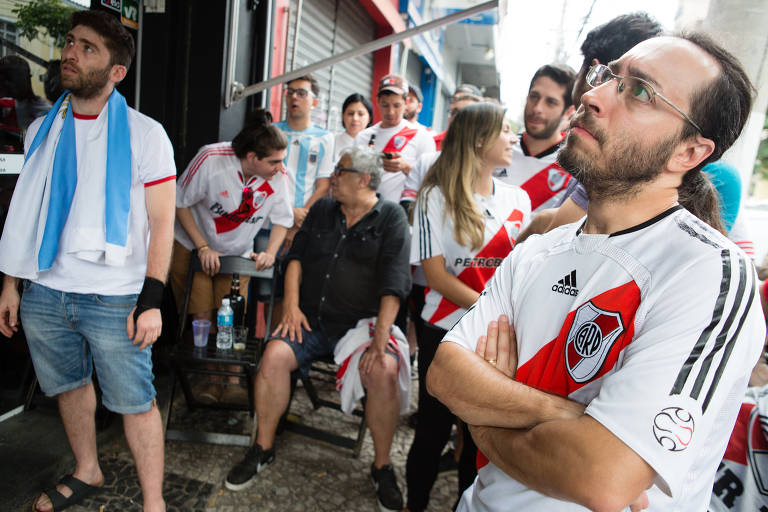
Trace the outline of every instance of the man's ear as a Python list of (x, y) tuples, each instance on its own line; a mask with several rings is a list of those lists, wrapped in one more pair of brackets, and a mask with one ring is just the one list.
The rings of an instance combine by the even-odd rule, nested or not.
[(568, 120), (573, 115), (576, 109), (576, 108), (573, 104), (567, 108), (564, 112), (562, 118)]
[(668, 168), (674, 172), (680, 172), (683, 174), (699, 165), (703, 161), (711, 155), (715, 148), (715, 144), (712, 140), (698, 134), (696, 136), (681, 142), (673, 153), (668, 163)]
[(110, 81), (116, 84), (122, 81), (125, 77), (127, 73), (127, 68), (122, 65), (117, 64), (111, 66), (109, 77)]
[(314, 108), (318, 105), (319, 101), (319, 98), (317, 96), (313, 96), (312, 107)]
[(371, 180), (371, 175), (367, 173), (360, 173), (361, 181), (361, 188), (368, 188), (369, 185)]

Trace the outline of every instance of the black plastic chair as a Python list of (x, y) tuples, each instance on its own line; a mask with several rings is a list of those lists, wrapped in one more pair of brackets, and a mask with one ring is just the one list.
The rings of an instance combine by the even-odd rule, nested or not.
[[(253, 383), (259, 359), (263, 351), (264, 338), (257, 339), (249, 336), (245, 350), (218, 351), (212, 342), (202, 349), (183, 343), (187, 322), (186, 318), (188, 309), (192, 283), (195, 272), (203, 271), (196, 251), (193, 250), (187, 275), (184, 298), (177, 336), (177, 342), (170, 356), (173, 373), (168, 405), (164, 415), (165, 420), (164, 425), (167, 439), (249, 446), (251, 436), (218, 433), (174, 430), (169, 427), (177, 381), (181, 385), (187, 405), (191, 409), (199, 407), (233, 410), (248, 410), (252, 417), (254, 413)], [(230, 377), (241, 377), (245, 379), (248, 393), (248, 404), (239, 404), (222, 403), (204, 404), (195, 398), (188, 378), (188, 374), (216, 375)], [(220, 257), (219, 275), (236, 273), (251, 278), (251, 290), (256, 291), (255, 297), (249, 293), (248, 303), (256, 301), (267, 304), (266, 325), (270, 326), (274, 307), (274, 268), (256, 271), (252, 260), (235, 256)], [(246, 324), (249, 328), (249, 333), (253, 332), (255, 325), (255, 318), (246, 317)], [(238, 370), (228, 370), (232, 366), (237, 366)], [(215, 365), (220, 369), (211, 369), (210, 365)], [(255, 311), (255, 307), (248, 310)]]

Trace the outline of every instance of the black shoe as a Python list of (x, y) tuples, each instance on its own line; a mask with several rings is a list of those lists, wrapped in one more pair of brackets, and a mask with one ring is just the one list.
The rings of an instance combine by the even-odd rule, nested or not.
[(247, 452), (243, 460), (232, 469), (225, 480), (225, 487), (230, 490), (235, 491), (239, 491), (248, 487), (253, 481), (258, 473), (270, 464), (275, 460), (275, 448), (265, 451), (259, 445), (255, 443)]
[(396, 477), (391, 465), (385, 465), (378, 469), (371, 465), (371, 478), (376, 491), (379, 507), (383, 511), (389, 511), (393, 510), (400, 511), (403, 507), (403, 500), (401, 492), (397, 484)]

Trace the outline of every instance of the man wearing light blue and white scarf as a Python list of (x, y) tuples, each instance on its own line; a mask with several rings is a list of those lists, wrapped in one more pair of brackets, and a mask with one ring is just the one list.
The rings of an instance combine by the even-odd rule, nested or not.
[[(161, 332), (162, 322), (159, 308), (170, 260), (173, 235), (176, 171), (170, 142), (161, 124), (128, 107), (115, 86), (125, 77), (135, 52), (132, 36), (123, 28), (118, 19), (102, 11), (76, 11), (62, 53), (61, 82), (67, 90), (46, 116), (31, 123), (25, 142), (25, 162), (16, 187), (0, 244), (0, 270), (5, 274), (0, 302), (0, 333), (10, 337), (18, 330), (20, 316), (40, 385), (47, 395), (58, 396), (60, 412), (77, 465), (72, 475), (64, 476), (56, 487), (45, 490), (33, 505), (33, 510), (61, 510), (79, 502), (103, 484), (103, 475), (98, 462), (94, 418), (96, 399), (91, 379), (95, 366), (106, 408), (123, 415), (127, 440), (136, 461), (146, 511), (165, 511), (162, 493), (163, 467), (163, 431), (152, 382), (151, 346)], [(17, 284), (22, 278), (24, 292), (20, 300)]]

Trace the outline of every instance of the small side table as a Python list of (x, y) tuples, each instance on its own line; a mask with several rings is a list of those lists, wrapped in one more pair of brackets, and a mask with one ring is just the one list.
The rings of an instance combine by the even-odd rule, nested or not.
[[(180, 383), (187, 405), (191, 410), (199, 407), (229, 410), (247, 410), (253, 418), (254, 407), (253, 385), (260, 353), (260, 340), (251, 338), (247, 339), (245, 350), (233, 350), (221, 351), (216, 348), (215, 337), (210, 335), (207, 347), (197, 347), (187, 344), (180, 344), (175, 347), (170, 356), (174, 372), (168, 406), (165, 415), (165, 427), (166, 439), (243, 446), (250, 446), (250, 435), (243, 435), (211, 432), (168, 430), (176, 389), (176, 380)], [(243, 405), (239, 404), (221, 403), (205, 404), (198, 401), (194, 395), (188, 378), (190, 374), (207, 375), (216, 375), (226, 377), (241, 377), (245, 379), (248, 393), (248, 404)], [(238, 370), (229, 370), (230, 366), (236, 366)], [(216, 364), (216, 369), (209, 368)]]

